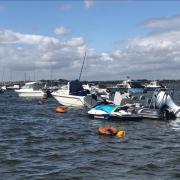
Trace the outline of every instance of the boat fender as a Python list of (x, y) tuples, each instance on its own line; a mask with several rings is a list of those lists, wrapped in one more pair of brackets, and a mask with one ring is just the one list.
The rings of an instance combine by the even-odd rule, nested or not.
[(55, 111), (57, 112), (55, 113), (63, 113), (67, 112), (67, 108), (65, 107), (59, 107), (61, 106), (57, 107)]
[(116, 136), (121, 138), (125, 137), (125, 131), (123, 130), (119, 130), (116, 134)]
[(100, 127), (99, 127), (98, 131), (100, 135), (116, 135), (117, 131), (117, 129), (113, 127), (109, 126), (102, 126)]

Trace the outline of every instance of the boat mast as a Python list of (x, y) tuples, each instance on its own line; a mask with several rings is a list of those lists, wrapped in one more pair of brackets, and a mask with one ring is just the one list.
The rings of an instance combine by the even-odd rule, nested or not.
[(82, 72), (84, 65), (84, 64), (86, 57), (86, 50), (85, 53), (82, 65), (79, 77), (79, 81), (80, 81)]

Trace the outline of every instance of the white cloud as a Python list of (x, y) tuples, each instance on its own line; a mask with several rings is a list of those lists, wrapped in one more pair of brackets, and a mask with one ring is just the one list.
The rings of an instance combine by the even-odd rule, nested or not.
[(101, 56), (101, 60), (104, 61), (113, 61), (113, 58), (111, 57), (110, 56), (108, 53), (102, 53)]
[[(123, 49), (121, 44), (112, 51), (108, 53), (105, 52), (97, 54), (89, 58), (90, 59), (87, 63), (89, 67), (85, 73), (88, 74), (84, 77), (88, 77), (102, 79), (122, 79), (128, 75), (132, 78), (137, 79), (141, 79), (145, 78), (150, 79), (179, 79), (180, 75), (179, 68), (180, 70), (180, 30), (178, 27), (178, 23), (176, 23), (173, 17), (171, 22), (168, 18), (168, 24), (165, 23), (165, 19), (162, 19), (162, 22), (158, 20), (159, 27), (156, 29), (154, 26), (153, 32), (141, 37), (135, 37), (131, 39), (127, 40), (125, 47)], [(168, 28), (170, 27), (177, 27), (175, 28)], [(151, 29), (153, 28), (149, 27)]]
[[(85, 48), (85, 40), (81, 37), (71, 39), (65, 42), (61, 42), (57, 39), (52, 37), (36, 35), (24, 34), (7, 30), (0, 30), (0, 46), (1, 44), (0, 53), (0, 61), (2, 65), (0, 71), (5, 67), (7, 71), (16, 72), (14, 76), (14, 80), (18, 79), (22, 80), (24, 77), (24, 73), (29, 73), (32, 77), (34, 69), (36, 69), (39, 79), (45, 78), (49, 78), (50, 67), (52, 66), (53, 70), (53, 78), (65, 78), (70, 79), (77, 78), (77, 74), (79, 73), (79, 69), (81, 65), (83, 55), (80, 52), (80, 48), (84, 46)], [(76, 63), (79, 66), (75, 66)]]
[(77, 37), (79, 38), (72, 38), (72, 39), (65, 42), (64, 41), (64, 45), (69, 46), (83, 46), (85, 44), (85, 40), (81, 37)]
[(157, 18), (151, 19), (142, 23), (142, 27), (143, 26), (150, 29), (155, 30), (161, 29), (162, 30), (166, 30), (173, 29), (171, 30), (175, 29), (180, 28), (180, 16), (178, 15), (179, 16), (175, 16), (163, 18)]
[[(177, 28), (173, 29), (170, 28), (165, 31), (159, 31), (159, 27), (156, 32), (150, 33), (145, 36), (128, 39), (124, 48), (123, 48), (121, 44), (110, 52), (97, 52), (95, 48), (87, 47), (86, 40), (82, 37), (75, 37), (62, 42), (55, 38), (46, 36), (24, 34), (7, 30), (0, 31), (0, 60), (3, 68), (3, 66), (16, 72), (16, 77), (22, 79), (24, 72), (32, 73), (35, 67), (40, 79), (44, 78), (45, 79), (49, 78), (50, 67), (52, 66), (53, 72), (53, 78), (59, 78), (74, 79), (78, 77), (85, 51), (86, 51), (87, 55), (82, 76), (82, 79), (87, 80), (109, 80), (122, 79), (128, 75), (133, 79), (140, 79), (144, 78), (151, 79), (179, 79), (180, 75), (180, 29)], [(168, 26), (172, 26), (170, 20)], [(164, 29), (164, 25), (161, 29)], [(164, 19), (162, 19), (163, 23)], [(173, 20), (172, 24), (174, 24)]]
[(54, 33), (58, 35), (66, 35), (71, 33), (71, 30), (64, 27), (65, 26), (61, 26), (56, 28), (55, 27)]
[(87, 8), (89, 8), (93, 6), (95, 2), (95, 0), (84, 0), (85, 6)]
[(16, 43), (20, 43), (33, 44), (37, 44), (41, 43), (45, 45), (48, 44), (56, 44), (60, 41), (55, 38), (50, 37), (46, 36), (36, 35), (23, 34), (21, 33), (15, 32), (8, 30), (0, 30), (0, 44), (3, 43), (11, 43), (9, 44)]

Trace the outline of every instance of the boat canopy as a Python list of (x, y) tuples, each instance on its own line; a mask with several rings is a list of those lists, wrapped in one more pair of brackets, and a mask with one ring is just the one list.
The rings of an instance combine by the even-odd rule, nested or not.
[(90, 94), (90, 91), (88, 90), (84, 90), (82, 84), (79, 80), (72, 80), (74, 81), (70, 81), (69, 86), (69, 93), (72, 95), (83, 96), (87, 96), (85, 95)]
[(95, 107), (96, 110), (100, 110), (104, 111), (108, 113), (111, 113), (121, 108), (121, 106), (115, 105), (99, 105)]

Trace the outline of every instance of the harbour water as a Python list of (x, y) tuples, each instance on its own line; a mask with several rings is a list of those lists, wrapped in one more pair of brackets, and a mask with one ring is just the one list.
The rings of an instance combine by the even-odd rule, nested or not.
[[(132, 121), (114, 121), (90, 119), (87, 114), (85, 109), (69, 109), (67, 113), (62, 114), (54, 113), (58, 103), (52, 99), (48, 99), (44, 105), (38, 105), (38, 100), (30, 100), (17, 97), (17, 95), (11, 92), (6, 92), (0, 95), (0, 179), (16, 180), (27, 179), (25, 180), (64, 179), (83, 179), (87, 180), (98, 179), (112, 179), (116, 180), (135, 179), (145, 180), (154, 179), (159, 180), (180, 179), (180, 119), (165, 121), (148, 120)], [(98, 127), (104, 125), (110, 125), (118, 129), (122, 129), (126, 131), (126, 138), (110, 137), (102, 137), (98, 135)], [(180, 88), (175, 90), (175, 97), (176, 103), (180, 105)]]

